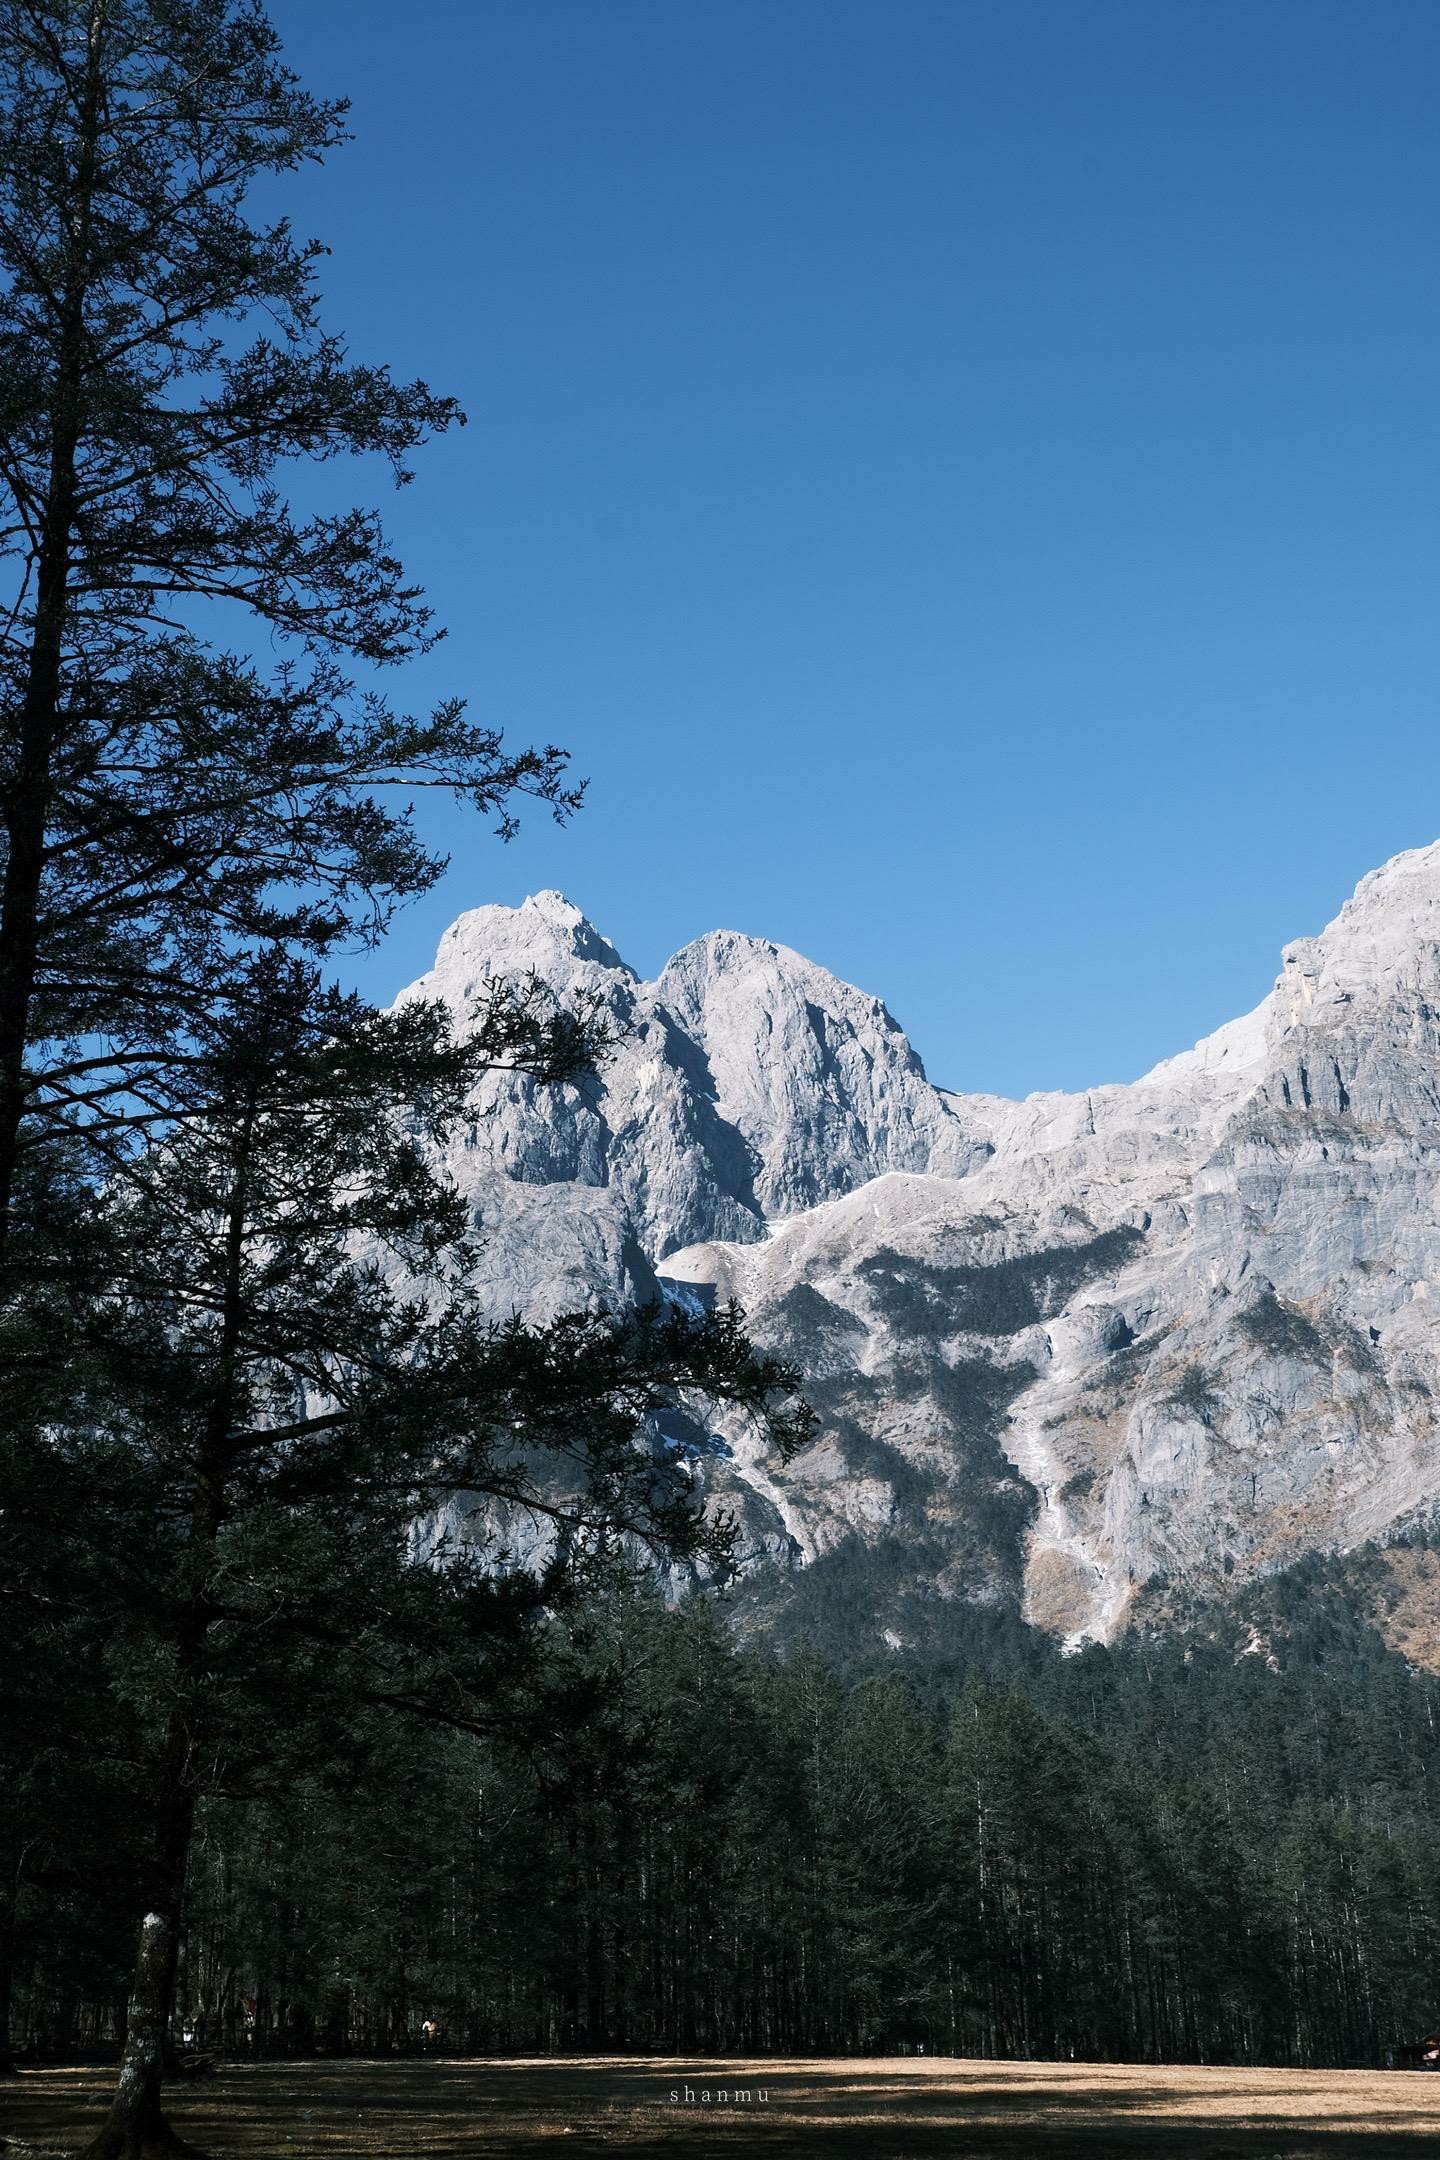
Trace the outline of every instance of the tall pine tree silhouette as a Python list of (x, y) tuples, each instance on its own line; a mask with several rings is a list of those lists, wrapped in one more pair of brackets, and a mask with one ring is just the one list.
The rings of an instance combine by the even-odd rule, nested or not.
[[(375, 690), (375, 672), (422, 652), (439, 634), (369, 508), (297, 511), (285, 491), (296, 470), (362, 453), (385, 460), (402, 484), (414, 449), (462, 419), (454, 401), (355, 361), (321, 323), (313, 277), (324, 248), (246, 212), (253, 183), (322, 158), (345, 138), (345, 105), (312, 98), (280, 60), (276, 34), (256, 0), (0, 0), (0, 544), (5, 600), (0, 662), (0, 1264), (25, 1229), (16, 1180), (25, 1150), (67, 1173), (97, 1151), (103, 1163), (165, 1117), (177, 1046), (246, 983), (234, 960), (261, 943), (312, 956), (379, 935), (395, 902), (426, 888), (444, 865), (418, 842), (397, 789), (448, 788), (509, 830), (518, 798), (536, 795), (563, 817), (579, 798), (556, 748), (511, 752), (454, 701), (419, 719), (396, 713)], [(279, 660), (264, 670), (246, 652), (255, 634)]]

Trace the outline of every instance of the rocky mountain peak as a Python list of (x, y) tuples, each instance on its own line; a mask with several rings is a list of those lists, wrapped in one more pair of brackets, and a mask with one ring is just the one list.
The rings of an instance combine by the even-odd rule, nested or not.
[(705, 934), (675, 954), (657, 979), (656, 994), (698, 1031), (735, 1050), (774, 1033), (790, 1014), (808, 1013), (807, 1025), (823, 1052), (827, 1030), (866, 1045), (869, 1051), (923, 1078), (924, 1066), (902, 1030), (879, 998), (855, 988), (790, 948), (729, 930)]
[(970, 1166), (985, 1150), (950, 1103), (928, 1083), (920, 1058), (879, 999), (852, 986), (788, 948), (732, 932), (717, 932), (688, 945), (669, 962), (654, 987), (655, 997), (704, 1053), (720, 1114), (742, 1132), (759, 1153), (756, 1199), (766, 1217), (780, 1217), (840, 1195), (889, 1170), (956, 1171)]
[(1332, 922), (1316, 936), (1296, 940), (1285, 947), (1277, 1000), (1285, 1026), (1309, 1021), (1314, 1013), (1360, 1000), (1373, 1004), (1401, 987), (1435, 980), (1440, 939), (1440, 842), (1400, 854), (1364, 877)]
[(484, 905), (463, 913), (442, 935), (433, 969), (403, 995), (428, 995), (440, 998), (465, 1010), (489, 978), (517, 978), (534, 972), (560, 991), (595, 986), (598, 977), (615, 976), (628, 985), (638, 979), (612, 946), (564, 894), (548, 889), (527, 898), (519, 907)]
[(663, 1276), (741, 1299), (757, 1336), (800, 1363), (824, 1423), (820, 1438), (788, 1467), (761, 1460), (742, 1429), (703, 1470), (717, 1503), (739, 1510), (757, 1554), (816, 1564), (851, 1548), (890, 1548), (866, 1579), (913, 1580), (918, 1595), (1011, 1601), (1073, 1642), (1113, 1632), (1157, 1594), (1209, 1590), (1440, 1509), (1440, 844), (1404, 853), (1365, 879), (1328, 927), (1286, 947), (1276, 988), (1256, 1009), (1130, 1083), (1009, 1100), (941, 1093), (882, 1002), (780, 944), (724, 930), (693, 941), (647, 984), (561, 894), (468, 913), (449, 931), (422, 989), (464, 1010), (493, 975), (536, 972), (562, 995), (601, 988), (621, 1036), (595, 1085), (543, 1092), (507, 1075), (489, 1081), (451, 1166), (486, 1233), (487, 1299), (536, 1311), (645, 1296)]
[(434, 969), (402, 995), (442, 997), (463, 1017), (495, 976), (539, 975), (561, 999), (599, 989), (616, 1020), (618, 1039), (594, 1084), (540, 1094), (524, 1080), (498, 1075), (482, 1089), (484, 1114), (455, 1174), (475, 1188), (491, 1173), (525, 1184), (577, 1183), (610, 1190), (638, 1247), (658, 1260), (677, 1247), (716, 1238), (746, 1241), (764, 1236), (767, 1222), (840, 1195), (890, 1169), (958, 1172), (984, 1156), (986, 1145), (926, 1079), (920, 1060), (882, 1003), (785, 947), (734, 932), (713, 932), (682, 949), (653, 983), (641, 983), (613, 947), (563, 895), (549, 891), (515, 908), (484, 906), (463, 914), (442, 939)]

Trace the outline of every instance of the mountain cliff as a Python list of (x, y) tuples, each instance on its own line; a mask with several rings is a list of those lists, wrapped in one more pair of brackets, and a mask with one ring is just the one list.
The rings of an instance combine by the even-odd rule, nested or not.
[(444, 937), (433, 971), (405, 995), (442, 996), (463, 1022), (493, 976), (537, 975), (558, 997), (597, 996), (620, 1037), (596, 1084), (554, 1092), (496, 1075), (449, 1164), (487, 1233), (485, 1294), (495, 1309), (549, 1310), (656, 1294), (738, 1296), (757, 1336), (801, 1363), (823, 1424), (817, 1441), (787, 1468), (762, 1459), (747, 1432), (726, 1432), (704, 1466), (717, 1502), (740, 1508), (755, 1563), (822, 1565), (863, 1548), (886, 1579), (933, 1597), (1011, 1604), (1073, 1642), (1114, 1634), (1143, 1594), (1202, 1593), (1425, 1517), (1440, 1493), (1440, 842), (1374, 871), (1324, 932), (1286, 947), (1276, 987), (1257, 1009), (1131, 1084), (1013, 1101), (940, 1092), (885, 1006), (783, 947), (722, 931), (689, 945), (647, 984), (558, 893), (465, 914)]

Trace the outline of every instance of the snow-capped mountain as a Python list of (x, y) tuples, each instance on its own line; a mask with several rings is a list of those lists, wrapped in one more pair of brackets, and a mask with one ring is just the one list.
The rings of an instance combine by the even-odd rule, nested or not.
[(486, 1084), (473, 1133), (449, 1162), (487, 1232), (486, 1293), (496, 1309), (547, 1310), (654, 1294), (657, 1276), (740, 1298), (755, 1332), (803, 1365), (824, 1430), (788, 1469), (764, 1460), (740, 1430), (713, 1472), (715, 1491), (742, 1508), (756, 1554), (812, 1562), (848, 1537), (889, 1548), (936, 1593), (975, 1600), (1020, 1598), (1030, 1617), (1074, 1639), (1114, 1633), (1148, 1584), (1210, 1590), (1322, 1547), (1347, 1546), (1433, 1509), (1440, 1484), (1440, 842), (1374, 871), (1322, 934), (1287, 947), (1277, 985), (1260, 1007), (1132, 1084), (1010, 1101), (938, 1091), (884, 1005), (782, 947), (722, 931), (695, 942), (646, 984), (561, 895), (467, 913), (445, 935), (433, 971), (404, 995), (442, 996), (463, 1022), (492, 977), (538, 974), (561, 996), (598, 992), (622, 1037), (595, 1085), (555, 1091), (498, 1076)]

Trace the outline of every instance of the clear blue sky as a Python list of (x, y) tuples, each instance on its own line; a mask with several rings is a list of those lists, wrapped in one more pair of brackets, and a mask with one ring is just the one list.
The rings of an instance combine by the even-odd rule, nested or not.
[(314, 89), (352, 96), (356, 143), (287, 192), (298, 224), (330, 241), (329, 315), (355, 349), (459, 394), (471, 425), (425, 456), (391, 526), (451, 636), (395, 693), (415, 703), (454, 689), (515, 737), (564, 742), (592, 783), (588, 808), (566, 832), (533, 818), (509, 849), (446, 816), (453, 871), (364, 972), (386, 996), (427, 965), (440, 929), (463, 907), (560, 885), (645, 973), (703, 929), (726, 926), (785, 941), (886, 999), (943, 1085), (1011, 1091), (1129, 1077), (1254, 1002), (1270, 985), (1283, 939), (1316, 930), (1369, 866), (1440, 833), (1439, 459), (1440, 10), (1429, 0), (553, 0), (271, 0), (292, 60)]

